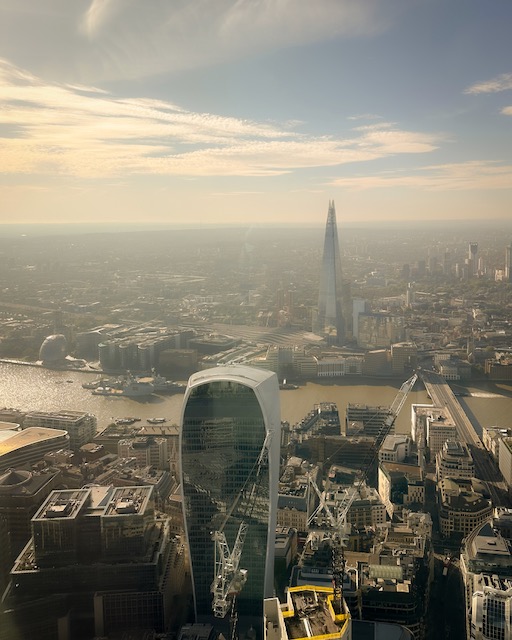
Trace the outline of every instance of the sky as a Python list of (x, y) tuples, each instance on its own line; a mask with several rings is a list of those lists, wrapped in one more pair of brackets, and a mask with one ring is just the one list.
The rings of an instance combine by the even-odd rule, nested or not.
[(512, 2), (506, 0), (180, 0), (0, 0), (0, 223), (14, 223), (325, 224), (329, 200), (335, 200), (338, 222), (442, 220), (511, 220), (512, 212)]

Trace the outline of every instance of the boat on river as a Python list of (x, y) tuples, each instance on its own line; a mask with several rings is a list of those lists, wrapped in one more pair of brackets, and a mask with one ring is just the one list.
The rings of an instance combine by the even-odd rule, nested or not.
[(129, 376), (123, 380), (119, 378), (114, 387), (107, 384), (99, 386), (92, 390), (92, 394), (96, 395), (114, 397), (146, 397), (152, 395), (155, 389), (153, 384), (146, 380)]

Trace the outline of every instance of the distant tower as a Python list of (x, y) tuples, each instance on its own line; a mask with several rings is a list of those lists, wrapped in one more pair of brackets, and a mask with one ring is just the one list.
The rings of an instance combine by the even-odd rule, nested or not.
[(469, 277), (475, 275), (477, 268), (477, 264), (478, 242), (469, 242), (468, 247), (468, 257), (469, 273)]
[(505, 258), (505, 282), (512, 282), (512, 242), (506, 247)]
[(342, 278), (338, 236), (334, 201), (330, 201), (329, 205), (324, 244), (322, 267), (320, 281), (317, 326), (318, 333), (327, 335), (332, 343), (342, 345), (345, 338), (345, 329), (342, 311)]
[(273, 594), (275, 530), (276, 526), (279, 465), (280, 426), (279, 389), (276, 373), (240, 365), (214, 368), (196, 373), (189, 380), (183, 403), (181, 436), (180, 440), (183, 508), (190, 555), (196, 622), (213, 622), (211, 585), (216, 573), (214, 532), (224, 533), (229, 550), (233, 550), (236, 537), (242, 523), (248, 527), (241, 554), (239, 568), (247, 570), (247, 581), (237, 598), (238, 618), (241, 630), (254, 626), (259, 638), (263, 638), (263, 600)]

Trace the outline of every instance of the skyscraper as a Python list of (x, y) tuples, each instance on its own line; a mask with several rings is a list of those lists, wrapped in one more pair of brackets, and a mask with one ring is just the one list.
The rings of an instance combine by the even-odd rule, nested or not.
[(319, 294), (317, 325), (317, 332), (322, 335), (326, 335), (330, 342), (336, 344), (343, 344), (345, 337), (345, 329), (342, 311), (342, 277), (338, 235), (336, 221), (336, 215), (334, 201), (330, 201), (326, 226)]
[(478, 246), (478, 242), (468, 242), (468, 268), (469, 272), (468, 274), (470, 278), (475, 275), (477, 271), (478, 261), (477, 262)]
[(279, 468), (280, 424), (279, 389), (276, 374), (244, 366), (228, 366), (197, 372), (189, 380), (183, 404), (180, 448), (184, 518), (190, 553), (196, 620), (200, 622), (212, 621), (212, 600), (211, 585), (216, 573), (214, 557), (215, 547), (213, 532), (222, 532), (231, 551), (242, 524), (247, 527), (239, 567), (247, 570), (247, 581), (237, 598), (238, 619), (241, 629), (250, 625), (257, 629), (263, 624), (263, 599), (272, 595), (273, 587), (274, 551)]
[(512, 242), (506, 247), (505, 254), (505, 282), (512, 282)]

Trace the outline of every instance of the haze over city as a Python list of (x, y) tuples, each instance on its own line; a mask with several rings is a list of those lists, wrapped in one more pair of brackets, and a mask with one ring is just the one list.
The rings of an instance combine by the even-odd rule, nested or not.
[(510, 216), (512, 83), (510, 60), (511, 4), (504, 2), (392, 0), (385, 3), (366, 0), (264, 1), (155, 1), (144, 3), (122, 0), (62, 1), (3, 0), (0, 13), (0, 223), (138, 223), (207, 224), (258, 223), (323, 224), (327, 200), (336, 199), (340, 222), (437, 219), (506, 219)]

